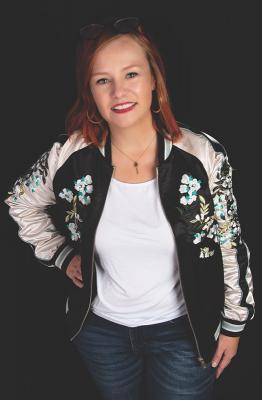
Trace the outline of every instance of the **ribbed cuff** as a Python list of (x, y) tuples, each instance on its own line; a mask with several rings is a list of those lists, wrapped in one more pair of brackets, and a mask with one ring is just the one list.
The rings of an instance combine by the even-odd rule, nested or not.
[(220, 333), (224, 334), (226, 336), (236, 337), (241, 336), (241, 335), (244, 331), (246, 324), (246, 322), (243, 322), (228, 320), (223, 319), (222, 322), (221, 329)]
[(69, 245), (65, 245), (57, 257), (55, 261), (55, 266), (59, 268), (61, 271), (65, 273), (66, 271), (66, 269), (69, 264), (71, 260), (74, 256), (76, 254), (76, 250), (72, 247)]

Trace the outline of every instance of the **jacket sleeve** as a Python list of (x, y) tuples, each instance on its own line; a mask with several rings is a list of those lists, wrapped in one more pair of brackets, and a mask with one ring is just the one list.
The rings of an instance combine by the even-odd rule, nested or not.
[(236, 199), (233, 193), (232, 182), (232, 168), (229, 162), (225, 149), (223, 151), (213, 152), (211, 171), (209, 182), (214, 204), (214, 219), (217, 230), (217, 239), (221, 249), (223, 262), (224, 274), (224, 308), (222, 314), (221, 333), (228, 336), (240, 336), (244, 329), (248, 321), (254, 317), (255, 307), (253, 295), (253, 287), (252, 276), (250, 268), (250, 251), (241, 234), (241, 228), (238, 216), (237, 204)]
[(8, 192), (9, 196), (4, 201), (9, 207), (9, 214), (19, 226), (18, 236), (32, 247), (35, 256), (38, 261), (44, 265), (50, 267), (57, 267), (64, 271), (75, 254), (75, 250), (68, 242), (65, 237), (56, 229), (48, 209), (50, 206), (55, 204), (55, 198), (52, 181), (57, 168), (57, 164), (62, 145), (56, 141), (51, 148), (40, 156), (40, 157), (35, 163), (24, 175), (19, 177), (14, 184), (11, 192)]

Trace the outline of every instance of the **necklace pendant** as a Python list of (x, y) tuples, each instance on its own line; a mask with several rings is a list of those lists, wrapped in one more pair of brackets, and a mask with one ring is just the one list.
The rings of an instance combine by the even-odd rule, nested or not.
[(137, 175), (139, 173), (138, 170), (137, 165), (138, 167), (138, 164), (135, 160), (134, 165), (134, 166), (136, 169)]

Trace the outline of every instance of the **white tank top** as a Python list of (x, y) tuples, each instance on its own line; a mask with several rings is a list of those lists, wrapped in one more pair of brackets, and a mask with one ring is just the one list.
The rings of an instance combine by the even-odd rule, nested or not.
[(97, 295), (92, 303), (91, 308), (94, 313), (110, 321), (130, 327), (152, 324), (163, 322), (186, 314), (185, 302), (181, 290), (175, 239), (172, 229), (167, 220), (160, 201), (157, 178), (141, 183), (126, 183), (112, 178), (102, 214), (98, 224), (95, 236), (95, 263), (97, 278)]

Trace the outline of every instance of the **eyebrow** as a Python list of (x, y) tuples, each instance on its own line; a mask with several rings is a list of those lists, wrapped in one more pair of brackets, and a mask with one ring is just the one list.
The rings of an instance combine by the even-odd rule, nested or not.
[[(139, 64), (134, 64), (127, 66), (123, 68), (122, 67), (122, 71), (132, 68), (137, 67), (141, 67), (141, 65)], [(97, 72), (91, 75), (93, 76), (100, 75), (105, 75), (110, 73), (106, 72)]]

